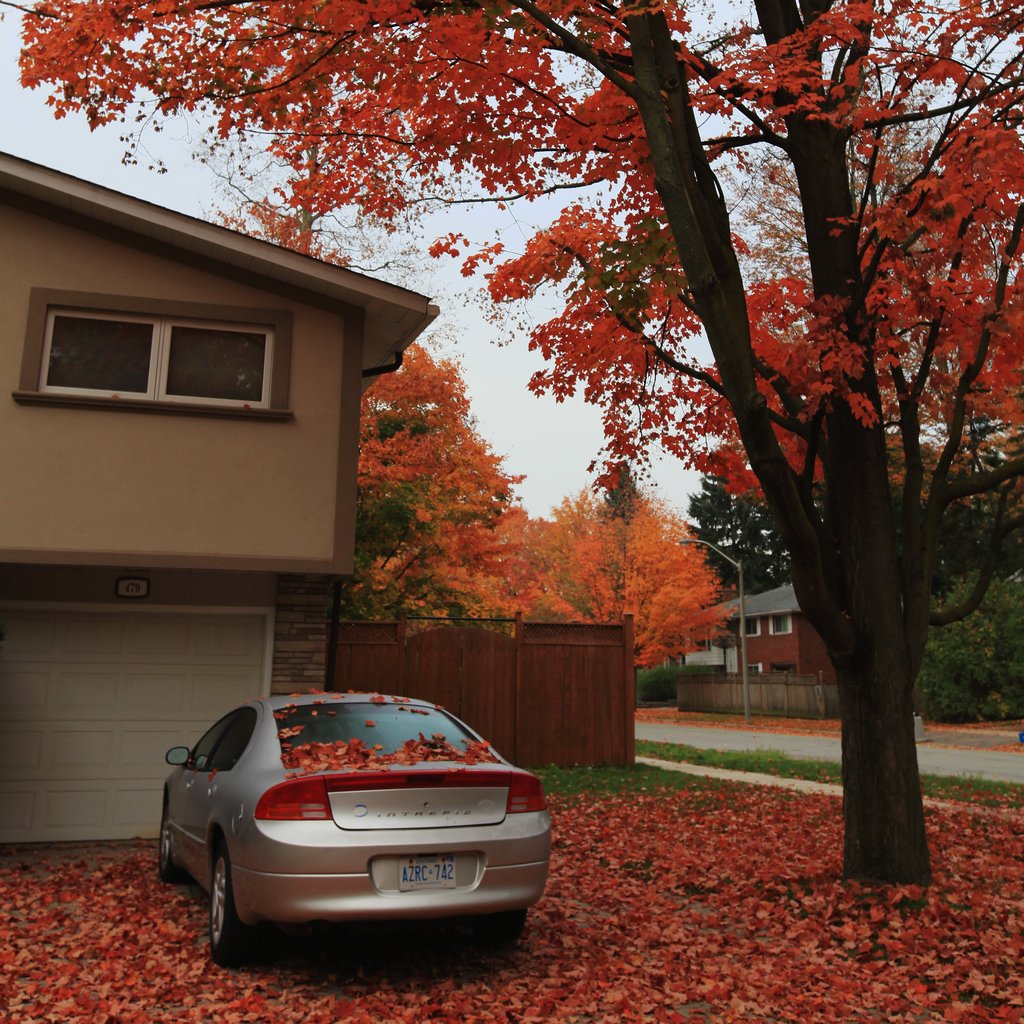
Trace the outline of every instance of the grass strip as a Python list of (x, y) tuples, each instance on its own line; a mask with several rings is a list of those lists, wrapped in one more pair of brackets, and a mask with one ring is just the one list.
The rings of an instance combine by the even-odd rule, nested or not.
[(678, 790), (713, 790), (729, 784), (719, 780), (671, 772), (641, 764), (630, 766), (585, 766), (571, 767), (549, 766), (530, 769), (542, 779), (546, 793), (570, 804), (580, 799), (598, 796), (650, 792), (667, 789)]

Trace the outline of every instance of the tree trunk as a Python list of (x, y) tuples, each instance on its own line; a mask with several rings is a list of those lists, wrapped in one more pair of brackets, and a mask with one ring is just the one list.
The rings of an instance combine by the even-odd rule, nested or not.
[[(844, 875), (900, 883), (928, 883), (931, 875), (917, 762), (912, 703), (914, 658), (909, 645), (893, 509), (886, 468), (884, 438), (880, 425), (868, 427), (856, 421), (848, 409), (839, 408), (828, 417), (830, 449), (826, 465), (828, 516), (836, 543), (842, 576), (834, 582), (853, 628), (853, 646), (844, 651), (831, 651), (839, 682), (842, 717), (842, 756), (845, 824)], [(869, 370), (861, 383), (870, 390), (874, 382)]]
[(842, 711), (842, 769), (844, 793), (844, 876), (875, 879), (889, 882), (927, 884), (931, 876), (915, 745), (911, 687), (904, 673), (896, 672), (896, 666), (873, 665), (858, 671), (849, 666), (840, 671), (839, 682)]
[[(688, 280), (688, 301), (701, 318), (745, 451), (792, 558), (793, 582), (800, 607), (822, 637), (839, 674), (843, 716), (843, 770), (845, 797), (845, 875), (905, 883), (929, 881), (930, 872), (913, 733), (911, 666), (917, 663), (908, 640), (879, 391), (874, 369), (873, 334), (862, 310), (858, 234), (846, 155), (848, 136), (828, 121), (800, 113), (788, 115), (786, 147), (798, 179), (815, 297), (843, 310), (843, 347), (852, 358), (848, 375), (837, 375), (838, 395), (822, 405), (823, 429), (820, 438), (808, 433), (824, 471), (820, 486), (795, 471), (780, 444), (758, 383), (744, 286), (724, 198), (711, 169), (691, 102), (685, 62), (681, 61), (663, 11), (628, 16), (636, 85), (630, 93), (643, 119), (658, 191)], [(780, 0), (759, 0), (757, 8), (766, 39), (771, 43), (800, 28), (796, 4)], [(874, 410), (875, 422), (857, 420), (851, 396), (855, 395), (858, 409)], [(818, 495), (825, 509), (819, 518)]]

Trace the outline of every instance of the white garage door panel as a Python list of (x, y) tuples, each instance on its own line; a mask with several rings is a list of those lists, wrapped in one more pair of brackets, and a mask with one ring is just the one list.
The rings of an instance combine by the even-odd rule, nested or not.
[(264, 615), (69, 613), (4, 610), (7, 635), (0, 664), (0, 842), (155, 836), (158, 824), (160, 788), (168, 770), (163, 754), (173, 745), (192, 745), (219, 714), (265, 691), (264, 655), (267, 619)]

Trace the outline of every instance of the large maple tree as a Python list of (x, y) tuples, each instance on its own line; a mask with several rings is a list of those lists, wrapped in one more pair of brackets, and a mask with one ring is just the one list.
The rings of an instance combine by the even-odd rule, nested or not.
[[(298, 167), (315, 141), (321, 166), (315, 193), (297, 183), (296, 203), (315, 212), (350, 203), (388, 219), (422, 198), (462, 199), (470, 189), (496, 202), (558, 194), (567, 206), (517, 254), (470, 250), (468, 270), (491, 260), (493, 296), (513, 300), (555, 281), (567, 296), (564, 311), (534, 329), (531, 340), (550, 360), (536, 384), (562, 395), (579, 388), (603, 407), (611, 459), (633, 456), (652, 440), (705, 469), (754, 475), (789, 548), (798, 600), (829, 648), (842, 689), (846, 874), (921, 881), (931, 874), (913, 738), (912, 691), (928, 628), (936, 539), (947, 507), (972, 495), (1012, 487), (1024, 471), (1019, 439), (1022, 347), (1019, 269), (1024, 187), (1021, 129), (1024, 18), (1018, 2), (779, 0), (713, 6), (656, 0), (44, 0), (26, 22), (23, 82), (51, 84), (57, 113), (83, 109), (94, 125), (133, 115), (132, 102), (149, 98), (161, 112), (207, 108), (224, 134), (254, 128)], [(793, 183), (802, 220), (794, 244), (794, 271), (758, 275), (745, 265), (745, 225), (730, 214), (757, 219), (773, 209), (780, 178)], [(979, 462), (959, 458), (967, 420), (982, 415), (1006, 425), (1004, 452)], [(731, 206), (718, 169), (729, 159), (760, 196), (754, 207)], [(889, 469), (894, 449), (905, 471), (900, 515), (893, 513)], [(466, 254), (465, 240), (452, 236), (436, 249)]]

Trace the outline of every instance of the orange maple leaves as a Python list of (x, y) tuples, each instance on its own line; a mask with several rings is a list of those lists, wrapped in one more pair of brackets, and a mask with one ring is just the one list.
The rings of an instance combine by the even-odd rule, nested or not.
[[(513, 252), (450, 235), (433, 249), (467, 260), (467, 272), (493, 262), (489, 286), (498, 301), (526, 298), (555, 282), (565, 293), (564, 309), (545, 322), (527, 325), (531, 343), (550, 363), (532, 385), (560, 396), (579, 389), (602, 406), (611, 465), (657, 444), (702, 469), (715, 469), (721, 449), (707, 438), (737, 441), (718, 370), (701, 357), (700, 332), (676, 244), (666, 226), (647, 137), (636, 104), (638, 49), (631, 31), (643, 14), (666, 19), (695, 119), (717, 127), (704, 143), (720, 168), (733, 155), (743, 179), (733, 193), (754, 191), (752, 223), (772, 219), (780, 192), (772, 175), (747, 154), (762, 148), (785, 154), (792, 125), (807, 119), (834, 133), (851, 154), (850, 215), (807, 221), (812, 235), (856, 235), (858, 309), (836, 309), (833, 292), (801, 267), (802, 288), (791, 288), (791, 268), (769, 272), (747, 313), (757, 361), (753, 374), (795, 469), (802, 469), (804, 427), (823, 409), (845, 401), (864, 425), (885, 420), (910, 389), (938, 419), (976, 355), (982, 370), (970, 376), (972, 399), (983, 413), (1021, 417), (1015, 373), (1024, 355), (1015, 221), (1021, 196), (1024, 147), (1014, 113), (1022, 62), (1017, 3), (839, 3), (819, 5), (784, 29), (743, 22), (728, 4), (700, 24), (681, 3), (599, 4), (548, 2), (543, 12), (511, 0), (451, 6), (392, 0), (311, 4), (303, 0), (217, 5), (185, 0), (168, 9), (124, 0), (50, 0), (42, 17), (27, 17), (21, 67), (25, 86), (53, 85), (56, 112), (83, 111), (94, 125), (128, 116), (136, 95), (153, 95), (164, 112), (207, 107), (222, 134), (255, 129), (297, 170), (290, 202), (315, 216), (350, 204), (390, 221), (416, 201), (463, 199), (466, 185), (488, 199), (584, 193)], [(751, 228), (737, 217), (735, 249), (749, 252)], [(876, 373), (885, 390), (878, 401), (858, 383)], [(317, 147), (318, 174), (306, 175), (311, 143)], [(807, 243), (801, 222), (794, 245)], [(1000, 261), (1010, 269), (999, 286)]]
[(474, 428), (460, 368), (454, 360), (438, 358), (419, 345), (407, 350), (402, 371), (378, 379), (362, 401), (355, 581), (346, 594), (348, 617), (391, 617), (400, 612), (426, 615), (491, 614), (509, 610), (499, 595), (506, 549), (500, 527), (504, 519), (517, 513), (514, 501), (515, 477), (505, 471), (502, 460)]
[(348, 771), (371, 770), (398, 765), (409, 766), (425, 762), (452, 762), (464, 764), (497, 763), (498, 759), (488, 744), (476, 741), (457, 747), (448, 742), (442, 733), (426, 737), (420, 732), (418, 739), (407, 740), (399, 749), (385, 753), (380, 745), (369, 746), (358, 738), (328, 743), (282, 744), (282, 763), (289, 774), (304, 774), (328, 771)]
[(719, 583), (698, 549), (681, 545), (689, 531), (680, 517), (652, 495), (638, 490), (628, 517), (614, 516), (602, 499), (586, 489), (553, 509), (551, 519), (534, 521), (522, 537), (530, 570), (519, 598), (532, 616), (599, 622), (619, 621), (625, 611), (634, 614), (637, 665), (649, 666), (692, 649), (720, 624), (720, 616), (712, 610), (719, 597)]

